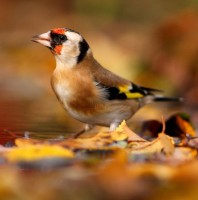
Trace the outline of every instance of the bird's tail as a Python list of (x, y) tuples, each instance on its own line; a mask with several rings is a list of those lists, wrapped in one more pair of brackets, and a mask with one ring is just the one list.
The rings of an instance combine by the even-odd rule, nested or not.
[(184, 99), (180, 97), (172, 97), (158, 96), (154, 96), (154, 99), (152, 99), (156, 102), (162, 102), (166, 101), (171, 102), (183, 102)]
[(142, 100), (143, 105), (145, 104), (149, 104), (153, 102), (183, 102), (183, 98), (179, 97), (178, 98), (176, 97), (168, 97), (161, 95), (151, 94), (153, 95), (149, 95), (145, 97), (143, 101)]

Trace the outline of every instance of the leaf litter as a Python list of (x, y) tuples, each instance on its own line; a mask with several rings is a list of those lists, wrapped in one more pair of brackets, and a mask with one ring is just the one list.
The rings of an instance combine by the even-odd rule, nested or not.
[[(25, 138), (14, 134), (8, 136), (14, 143), (13, 147), (5, 147), (5, 141), (0, 148), (0, 177), (2, 177), (0, 187), (0, 197), (9, 197), (10, 194), (14, 199), (43, 199), (46, 195), (48, 199), (77, 199), (78, 195), (77, 190), (81, 195), (80, 199), (129, 199), (133, 198), (148, 199), (164, 199), (172, 197), (178, 199), (195, 199), (196, 190), (193, 183), (198, 184), (198, 162), (197, 158), (198, 140), (194, 129), (189, 119), (183, 118), (181, 114), (176, 114), (165, 120), (163, 119), (157, 123), (161, 129), (156, 136), (156, 132), (152, 132), (153, 129), (148, 122), (144, 123), (144, 131), (141, 136), (130, 129), (124, 120), (116, 130), (110, 133), (103, 130), (94, 135), (72, 139), (54, 140)], [(31, 181), (36, 183), (33, 191), (28, 183)], [(179, 188), (185, 188), (185, 195), (181, 195)], [(12, 177), (8, 184), (5, 180), (11, 175)], [(45, 192), (37, 192), (45, 188)], [(16, 182), (20, 184), (18, 187), (15, 186)], [(26, 195), (28, 191), (32, 197)], [(145, 124), (149, 126), (145, 130)], [(173, 194), (172, 185), (175, 189)], [(63, 184), (60, 183), (53, 180), (58, 180)], [(174, 126), (176, 131), (174, 134)]]

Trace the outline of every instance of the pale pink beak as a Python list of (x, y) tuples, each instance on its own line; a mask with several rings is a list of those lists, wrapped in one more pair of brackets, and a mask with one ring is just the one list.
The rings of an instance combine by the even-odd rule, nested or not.
[(50, 47), (51, 49), (51, 42), (50, 31), (47, 32), (39, 35), (37, 35), (32, 37), (32, 41), (38, 43), (39, 43), (47, 47)]

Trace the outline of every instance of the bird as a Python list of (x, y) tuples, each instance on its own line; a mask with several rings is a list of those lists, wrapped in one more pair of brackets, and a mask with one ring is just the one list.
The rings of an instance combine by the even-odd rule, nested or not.
[(128, 120), (143, 106), (150, 103), (160, 101), (180, 101), (182, 98), (172, 97), (167, 97), (161, 94), (163, 92), (157, 89), (141, 86), (114, 73), (102, 66), (95, 58), (89, 45), (83, 36), (78, 32), (68, 28), (55, 28), (43, 33), (32, 37), (32, 41), (40, 44), (50, 49), (55, 58), (56, 66), (51, 77), (51, 86), (57, 98), (67, 112), (75, 119), (85, 124), (84, 129), (75, 135), (77, 137), (84, 132), (91, 129), (95, 126), (104, 126), (109, 127), (110, 132), (115, 130), (123, 120)]

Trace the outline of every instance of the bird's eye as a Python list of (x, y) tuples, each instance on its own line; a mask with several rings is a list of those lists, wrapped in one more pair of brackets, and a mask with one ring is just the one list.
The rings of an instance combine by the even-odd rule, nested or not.
[(63, 42), (67, 40), (67, 37), (65, 35), (61, 34), (59, 37), (61, 42)]

